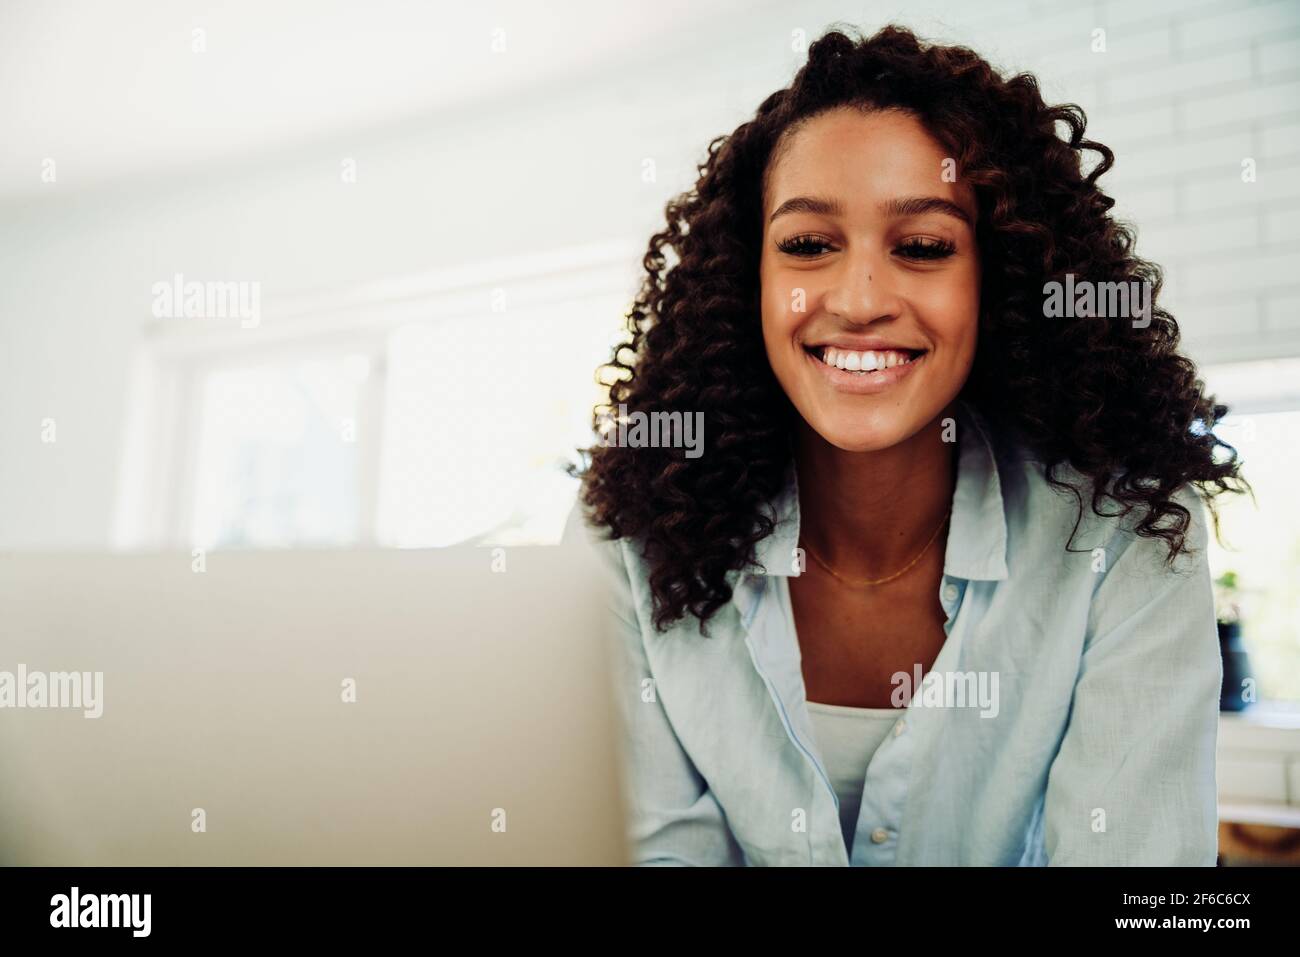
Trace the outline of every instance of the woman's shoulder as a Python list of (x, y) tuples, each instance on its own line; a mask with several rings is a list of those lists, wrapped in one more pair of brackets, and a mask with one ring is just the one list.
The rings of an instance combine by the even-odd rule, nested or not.
[[(1146, 514), (1146, 508), (1124, 510), (1116, 500), (1097, 491), (1111, 483), (1083, 472), (1066, 461), (1049, 470), (1042, 459), (1005, 433), (992, 429), (1008, 538), (1008, 562), (1014, 554), (1022, 564), (1039, 564), (1084, 559), (1091, 570), (1113, 564), (1131, 550), (1135, 550), (1126, 564), (1167, 570), (1168, 545), (1163, 538), (1139, 534), (1137, 527)], [(1189, 521), (1184, 531), (1184, 548), (1175, 563), (1175, 568), (1187, 568), (1202, 562), (1209, 538), (1204, 499), (1190, 482), (1172, 491), (1167, 501), (1186, 510)], [(1159, 524), (1170, 527), (1177, 516), (1176, 511)]]
[(614, 538), (609, 529), (592, 521), (590, 511), (583, 501), (580, 490), (571, 504), (561, 535), (560, 546), (581, 550), (592, 558), (601, 571), (607, 591), (619, 605), (622, 613), (626, 616), (628, 606), (634, 607), (632, 580), (645, 573), (636, 550), (626, 538)]
[(623, 568), (625, 564), (622, 541), (611, 536), (608, 529), (593, 522), (579, 490), (571, 504), (562, 530), (560, 542), (561, 546), (583, 548), (596, 553), (605, 564)]

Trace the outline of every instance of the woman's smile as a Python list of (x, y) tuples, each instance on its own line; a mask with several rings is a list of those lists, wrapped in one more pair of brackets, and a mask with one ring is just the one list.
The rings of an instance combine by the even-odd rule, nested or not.
[(860, 352), (826, 346), (810, 347), (804, 346), (804, 351), (808, 361), (816, 367), (816, 371), (834, 391), (856, 395), (871, 395), (886, 391), (911, 378), (928, 354), (927, 350), (871, 350)]

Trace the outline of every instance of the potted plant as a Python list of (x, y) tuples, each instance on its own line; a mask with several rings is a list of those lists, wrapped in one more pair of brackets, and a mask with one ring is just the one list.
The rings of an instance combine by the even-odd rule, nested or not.
[(1244, 710), (1254, 703), (1254, 695), (1246, 695), (1247, 682), (1253, 686), (1253, 674), (1242, 638), (1241, 621), (1241, 591), (1236, 573), (1227, 571), (1214, 581), (1217, 625), (1223, 669), (1220, 703), (1221, 711), (1235, 712)]

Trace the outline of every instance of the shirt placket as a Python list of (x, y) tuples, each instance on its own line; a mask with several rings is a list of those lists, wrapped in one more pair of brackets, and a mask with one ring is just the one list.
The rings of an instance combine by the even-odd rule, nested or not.
[[(924, 715), (910, 704), (870, 761), (864, 781), (862, 800), (855, 830), (851, 858), (851, 866), (892, 866), (897, 862), (902, 822), (906, 809), (918, 733), (924, 728)], [(967, 585), (966, 580), (945, 574), (939, 589), (939, 598), (946, 615), (944, 627), (947, 637), (932, 669), (946, 669), (957, 654), (961, 636), (957, 621)], [(913, 699), (919, 690), (913, 688)]]

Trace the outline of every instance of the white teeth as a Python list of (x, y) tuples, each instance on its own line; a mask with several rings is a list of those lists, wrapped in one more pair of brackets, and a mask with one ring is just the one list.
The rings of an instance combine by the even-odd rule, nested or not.
[(912, 361), (914, 357), (906, 353), (891, 350), (877, 352), (873, 351), (855, 352), (825, 346), (821, 354), (821, 361), (826, 364), (845, 371), (859, 374), (876, 371), (881, 371)]

